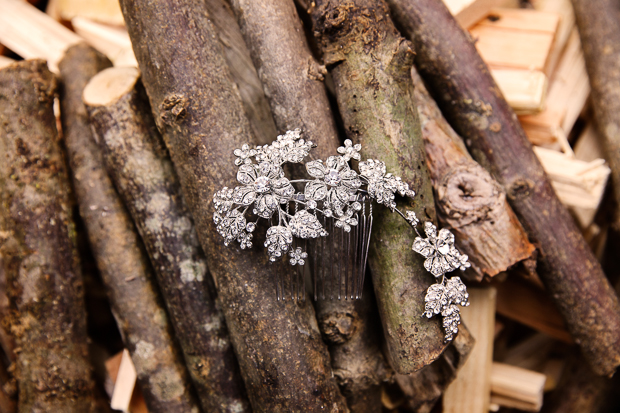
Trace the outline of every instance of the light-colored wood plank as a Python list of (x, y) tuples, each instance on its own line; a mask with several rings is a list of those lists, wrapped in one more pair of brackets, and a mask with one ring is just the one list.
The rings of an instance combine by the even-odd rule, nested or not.
[(467, 28), (476, 23), (488, 14), (489, 11), (493, 8), (503, 6), (511, 2), (508, 0), (444, 0), (444, 2), (457, 21), (462, 27)]
[(116, 67), (123, 66), (138, 67), (127, 30), (123, 27), (112, 26), (97, 22), (81, 17), (76, 17), (72, 19), (72, 24), (76, 32), (88, 42), (92, 46), (107, 56), (113, 63)]
[(530, 9), (493, 8), (489, 12), (486, 18), (479, 21), (478, 25), (502, 29), (539, 32), (544, 32), (554, 36), (558, 28), (560, 18), (559, 14), (542, 12)]
[(81, 41), (80, 37), (47, 15), (25, 1), (19, 0), (0, 0), (0, 42), (25, 59), (34, 58), (43, 58), (47, 60), (51, 71), (58, 72), (58, 64), (67, 48)]
[(469, 288), (469, 294), (470, 306), (461, 309), (461, 317), (476, 340), (476, 343), (466, 362), (459, 371), (456, 378), (447, 388), (443, 398), (443, 413), (487, 413), (489, 408), (491, 381), (491, 371), (495, 325), (496, 290), (492, 288)]
[(556, 141), (559, 136), (567, 136), (570, 132), (586, 103), (590, 89), (578, 32), (574, 29), (556, 70), (551, 79), (547, 97), (545, 110), (536, 115), (528, 115), (518, 117), (525, 129), (534, 128), (539, 132), (539, 136), (534, 140), (541, 141)]
[(4, 56), (0, 56), (0, 69), (5, 67), (15, 62), (14, 61), (14, 60), (10, 58)]
[(547, 77), (543, 72), (517, 69), (491, 69), (491, 73), (503, 94), (509, 104), (517, 114), (531, 114), (540, 112), (544, 109), (547, 89)]
[(570, 0), (532, 0), (535, 9), (544, 12), (556, 13), (560, 19), (554, 42), (548, 59), (547, 70), (547, 75), (554, 73), (562, 53), (566, 45), (572, 31), (575, 26), (575, 18), (571, 2)]
[(70, 21), (76, 17), (84, 17), (96, 21), (109, 24), (119, 25), (124, 25), (124, 21), (118, 0), (57, 0), (57, 12), (62, 20)]
[(492, 366), (491, 377), (491, 389), (493, 402), (507, 407), (513, 407), (510, 402), (513, 401), (521, 406), (520, 409), (531, 411), (539, 411), (542, 406), (544, 389), (546, 378), (545, 374), (502, 363), (495, 362)]
[[(125, 354), (128, 350), (124, 350), (109, 358), (105, 363), (107, 373), (106, 384), (106, 390), (112, 399), (114, 396), (114, 392), (116, 388), (116, 384), (122, 373), (122, 363), (125, 359)], [(149, 413), (139, 387), (134, 386), (130, 403), (126, 411), (130, 413)], [(111, 389), (107, 390), (109, 386)]]
[(130, 404), (137, 377), (136, 371), (128, 351), (124, 348), (122, 355), (115, 383), (110, 405), (112, 409), (119, 410), (124, 412), (129, 411)]
[(513, 68), (544, 71), (554, 37), (552, 33), (496, 28), (478, 24), (470, 28), (470, 33), (476, 41), (476, 47), (484, 61), (491, 67), (504, 68)]

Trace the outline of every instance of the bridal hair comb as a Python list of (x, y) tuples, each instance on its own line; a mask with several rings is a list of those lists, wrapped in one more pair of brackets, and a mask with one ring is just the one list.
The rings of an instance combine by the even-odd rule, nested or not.
[[(289, 296), (295, 300), (304, 299), (306, 294), (304, 265), (308, 261), (313, 269), (314, 299), (361, 299), (373, 219), (373, 202), (380, 204), (401, 215), (417, 233), (412, 249), (425, 258), (424, 267), (440, 281), (428, 288), (425, 300), (424, 315), (429, 318), (438, 314), (442, 315), (446, 341), (450, 341), (458, 331), (460, 316), (458, 305), (465, 306), (469, 305), (465, 286), (459, 277), (448, 278), (445, 274), (457, 269), (464, 270), (470, 266), (467, 255), (461, 254), (454, 245), (454, 235), (446, 229), (438, 230), (430, 221), (424, 224), (425, 239), (418, 232), (419, 221), (413, 211), (402, 212), (396, 207), (396, 194), (412, 198), (416, 195), (401, 178), (388, 173), (384, 162), (377, 160), (360, 160), (361, 145), (345, 140), (345, 146), (337, 148), (339, 155), (305, 163), (306, 171), (313, 179), (288, 180), (282, 166), (287, 163), (302, 163), (315, 145), (303, 139), (301, 129), (286, 132), (270, 144), (253, 148), (245, 145), (234, 151), (239, 186), (232, 188), (225, 187), (214, 194), (214, 223), (227, 246), (236, 241), (242, 249), (251, 248), (258, 221), (262, 218), (270, 223), (264, 243), (271, 262), (287, 259), (292, 267), (286, 276), (277, 277), (276, 292), (279, 300)], [(357, 173), (349, 164), (351, 158), (359, 161)], [(294, 184), (303, 186), (303, 191), (296, 191)], [(308, 255), (308, 240), (312, 257)]]

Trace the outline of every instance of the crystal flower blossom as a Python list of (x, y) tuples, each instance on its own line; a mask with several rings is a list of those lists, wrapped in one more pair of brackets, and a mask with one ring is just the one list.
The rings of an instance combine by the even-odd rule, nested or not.
[(446, 273), (459, 268), (463, 270), (470, 267), (468, 260), (468, 256), (460, 253), (454, 245), (454, 236), (448, 229), (441, 229), (437, 235), (437, 228), (430, 222), (426, 222), (424, 228), (427, 238), (416, 237), (412, 249), (426, 258), (423, 266), (436, 277), (440, 277)]

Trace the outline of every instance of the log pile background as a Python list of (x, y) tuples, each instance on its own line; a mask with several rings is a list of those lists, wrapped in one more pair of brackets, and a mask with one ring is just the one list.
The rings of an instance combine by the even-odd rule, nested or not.
[[(0, 0), (0, 397), (0, 412), (317, 412), (472, 413), (525, 411), (600, 413), (620, 411), (620, 382), (615, 372), (620, 363), (620, 207), (620, 5), (610, 0), (149, 0)], [(459, 335), (445, 344), (439, 320), (423, 318), (424, 292), (433, 279), (410, 249), (415, 235), (401, 218), (385, 210), (377, 211), (362, 301), (277, 301), (273, 270), (262, 248), (224, 247), (213, 223), (212, 193), (235, 183), (234, 148), (268, 143), (286, 130), (300, 128), (319, 146), (313, 156), (324, 160), (347, 138), (363, 145), (362, 157), (382, 160), (418, 194), (409, 206), (416, 214), (451, 230), (473, 266), (464, 273), (472, 304), (463, 310)]]

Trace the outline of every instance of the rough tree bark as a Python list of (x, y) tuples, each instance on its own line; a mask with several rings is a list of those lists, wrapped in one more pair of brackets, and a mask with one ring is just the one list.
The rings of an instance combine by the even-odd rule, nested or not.
[(481, 281), (484, 276), (492, 277), (531, 257), (535, 250), (534, 246), (529, 243), (526, 233), (506, 200), (506, 193), (490, 174), (470, 157), (461, 139), (450, 126), (429, 94), (417, 71), (413, 67), (412, 75), (425, 145), (427, 163), (433, 184), (438, 217), (442, 224), (452, 229), (461, 250), (468, 255), (473, 269), (464, 273), (468, 275), (474, 273), (475, 277), (468, 277), (476, 281)]
[(252, 132), (256, 138), (258, 144), (269, 144), (277, 135), (276, 126), (260, 80), (251, 59), (249, 50), (244, 40), (234, 14), (228, 0), (203, 0), (209, 15), (210, 19), (217, 30), (224, 55), (233, 80), (237, 85)]
[(105, 170), (101, 154), (92, 135), (86, 111), (82, 102), (82, 92), (89, 79), (111, 64), (106, 58), (85, 44), (78, 44), (68, 50), (59, 66), (64, 83), (61, 99), (62, 121), (75, 190), (81, 216), (85, 223), (89, 239), (99, 270), (106, 285), (115, 318), (138, 374), (138, 382), (150, 412), (195, 412), (197, 405), (190, 393), (191, 385), (181, 358), (176, 349), (165, 310), (159, 299), (149, 262), (132, 222)]
[(187, 202), (194, 218), (199, 239), (206, 253), (209, 268), (214, 277), (231, 337), (254, 411), (278, 412), (283, 411), (346, 411), (345, 402), (331, 373), (327, 349), (322, 342), (312, 307), (309, 302), (277, 301), (274, 277), (266, 255), (262, 250), (241, 250), (236, 246), (225, 248), (212, 219), (214, 210), (212, 200), (214, 193), (222, 187), (234, 185), (236, 172), (232, 151), (244, 144), (253, 144), (248, 122), (226, 66), (213, 26), (207, 19), (200, 3), (178, 0), (153, 3), (146, 0), (121, 0), (121, 6), (157, 124), (169, 150)]
[[(304, 138), (312, 141), (317, 145), (308, 158), (325, 160), (330, 156), (336, 155), (339, 144), (338, 135), (325, 88), (322, 82), (326, 69), (315, 60), (310, 51), (302, 25), (292, 0), (263, 0), (259, 1), (233, 0), (232, 4), (266, 92), (280, 133), (300, 127), (304, 132)], [(379, 335), (372, 332), (379, 331), (371, 319), (375, 303), (369, 295), (363, 301), (337, 300), (321, 300), (315, 303), (320, 329), (329, 346), (336, 377), (343, 393), (352, 412), (375, 412), (381, 409), (381, 394), (380, 383), (387, 378), (389, 370), (381, 353)], [(295, 179), (307, 178), (307, 173), (299, 168), (293, 168), (292, 175)], [(322, 260), (331, 260), (330, 251), (323, 251)]]
[[(407, 205), (422, 221), (436, 219), (430, 176), (426, 166), (423, 142), (413, 94), (413, 85), (410, 73), (413, 62), (413, 53), (408, 42), (399, 35), (389, 17), (386, 3), (367, 0), (344, 1), (316, 1), (316, 6), (310, 10), (316, 36), (323, 53), (323, 60), (333, 76), (339, 108), (349, 137), (356, 143), (362, 143), (362, 156), (384, 160), (388, 171), (402, 178), (416, 193), (415, 202)], [(376, 296), (386, 338), (389, 358), (396, 371), (403, 374), (414, 372), (438, 358), (446, 346), (438, 319), (429, 320), (421, 317), (423, 311), (425, 291), (435, 278), (423, 268), (423, 258), (410, 250), (416, 234), (401, 217), (382, 207), (377, 208), (369, 259)]]
[(448, 385), (454, 380), (459, 369), (465, 362), (475, 343), (475, 341), (471, 334), (463, 324), (459, 329), (459, 333), (455, 338), (453, 342), (439, 358), (431, 364), (412, 374), (408, 375), (396, 375), (396, 379), (407, 399), (407, 407), (417, 413), (427, 413), (431, 412), (439, 399), (443, 394)]
[(250, 411), (243, 383), (228, 334), (222, 312), (216, 305), (214, 288), (207, 270), (205, 255), (199, 245), (191, 217), (180, 192), (180, 186), (166, 149), (153, 121), (149, 103), (139, 80), (139, 71), (134, 68), (110, 68), (95, 76), (85, 89), (83, 98), (109, 173), (134, 220), (149, 255), (180, 346), (203, 408), (207, 412), (223, 412), (238, 413)]
[(57, 89), (56, 79), (42, 59), (16, 63), (0, 71), (0, 152), (3, 158), (0, 164), (0, 200), (3, 211), (0, 215), (0, 221), (3, 263), (7, 278), (12, 311), (11, 330), (15, 337), (17, 358), (15, 375), (18, 381), (18, 411), (93, 412), (96, 408), (94, 382), (88, 358), (86, 315), (82, 281), (75, 241), (75, 229), (71, 214), (69, 182), (56, 127), (53, 104)]
[(616, 208), (613, 225), (615, 231), (620, 231), (620, 4), (613, 0), (572, 0), (586, 63), (586, 67), (591, 87), (591, 100), (599, 135), (602, 139), (605, 150), (605, 156), (610, 165), (612, 173), (612, 181), (616, 203)]
[(443, 3), (435, 0), (390, 0), (394, 15), (406, 34), (414, 43), (416, 50), (416, 67), (425, 80), (448, 121), (463, 138), (475, 160), (491, 173), (504, 188), (510, 203), (532, 241), (539, 251), (539, 274), (564, 317), (568, 328), (596, 373), (610, 376), (620, 364), (620, 305), (598, 262), (567, 211), (557, 197), (513, 112), (506, 102), (481, 58), (475, 48), (474, 42), (459, 26)]

